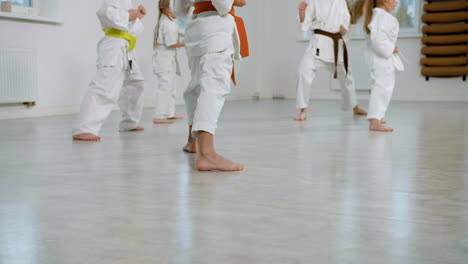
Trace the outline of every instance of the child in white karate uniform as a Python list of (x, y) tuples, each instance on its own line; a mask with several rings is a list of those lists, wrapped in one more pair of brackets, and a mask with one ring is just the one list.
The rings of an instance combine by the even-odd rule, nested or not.
[(156, 104), (153, 122), (156, 124), (166, 123), (174, 123), (174, 119), (181, 119), (184, 117), (175, 115), (176, 88), (175, 83), (177, 75), (181, 76), (178, 58), (177, 49), (185, 46), (185, 43), (179, 41), (179, 31), (176, 16), (170, 8), (170, 0), (160, 0), (159, 5), (159, 9), (160, 13), (158, 23), (155, 30), (154, 50), (153, 61), (153, 73), (157, 76), (158, 82), (158, 87), (156, 91)]
[(348, 63), (346, 43), (343, 38), (347, 33), (349, 29), (351, 16), (348, 8), (348, 4), (346, 0), (313, 0), (308, 4), (302, 1), (299, 5), (299, 19), (302, 31), (307, 31), (311, 30), (315, 33), (311, 39), (309, 45), (299, 66), (298, 73), (297, 92), (296, 107), (301, 110), (298, 116), (294, 120), (301, 121), (306, 120), (310, 96), (310, 90), (313, 85), (318, 73), (324, 70), (334, 74), (334, 78), (339, 80), (341, 88), (343, 105), (343, 109), (353, 109), (354, 115), (367, 115), (366, 111), (359, 107), (354, 86), (352, 77), (348, 76)]
[(144, 129), (138, 125), (141, 119), (143, 107), (144, 77), (137, 64), (135, 51), (136, 35), (143, 32), (144, 26), (140, 20), (146, 15), (146, 9), (141, 5), (136, 9), (132, 9), (132, 0), (104, 0), (97, 14), (103, 30), (105, 34), (98, 44), (97, 74), (89, 85), (89, 89), (81, 104), (79, 121), (73, 132), (73, 140), (96, 141), (102, 139), (98, 135), (104, 122), (118, 102), (120, 109), (123, 113), (120, 129), (122, 131), (140, 131)]
[(188, 142), (183, 150), (190, 153), (197, 153), (195, 164), (195, 169), (202, 171), (212, 170), (229, 171), (239, 171), (244, 169), (243, 165), (228, 160), (215, 152), (214, 141), (214, 136), (219, 116), (222, 110), (225, 99), (230, 91), (231, 78), (233, 71), (233, 60), (241, 57), (241, 50), (238, 31), (233, 13), (233, 6), (242, 6), (246, 5), (246, 0), (194, 0), (195, 10), (193, 19), (188, 25), (185, 34), (185, 40), (191, 75), (191, 80), (184, 94), (187, 110), (189, 129)]
[(364, 30), (368, 35), (367, 39), (368, 49), (368, 57), (370, 69), (371, 89), (371, 93), (368, 118), (370, 124), (369, 129), (375, 131), (392, 132), (393, 128), (386, 126), (384, 118), (394, 90), (396, 73), (405, 69), (398, 54), (400, 49), (396, 46), (399, 29), (399, 22), (391, 13), (398, 3), (397, 0), (366, 0), (366, 4), (364, 9), (365, 15)]

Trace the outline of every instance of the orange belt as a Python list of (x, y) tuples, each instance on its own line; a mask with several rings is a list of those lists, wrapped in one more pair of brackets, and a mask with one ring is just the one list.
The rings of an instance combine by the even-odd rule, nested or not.
[[(236, 23), (237, 29), (239, 35), (240, 43), (240, 53), (242, 58), (249, 57), (249, 47), (247, 34), (244, 22), (242, 18), (235, 15), (234, 6), (229, 13), (233, 16)], [(211, 1), (204, 1), (202, 2), (198, 2), (194, 4), (195, 9), (193, 13), (196, 15), (204, 12), (213, 11), (218, 11), (213, 5)], [(236, 84), (235, 73), (233, 69), (231, 78), (234, 84)]]

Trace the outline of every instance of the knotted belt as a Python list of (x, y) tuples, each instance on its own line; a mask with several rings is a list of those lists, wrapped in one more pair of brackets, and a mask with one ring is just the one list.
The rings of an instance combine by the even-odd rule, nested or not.
[[(249, 45), (248, 40), (247, 33), (244, 22), (242, 18), (235, 15), (235, 11), (234, 6), (229, 12), (234, 18), (236, 25), (240, 41), (240, 53), (242, 58), (249, 57)], [(194, 4), (195, 9), (193, 13), (195, 15), (206, 12), (211, 11), (218, 11), (213, 5), (211, 1), (204, 1), (202, 2), (198, 2)], [(233, 69), (231, 79), (236, 86), (236, 80), (235, 76), (234, 67)]]
[(137, 40), (137, 38), (127, 32), (120, 30), (112, 28), (105, 28), (105, 36), (119, 38), (129, 41), (129, 45), (128, 50), (133, 50), (135, 47)]
[(342, 39), (343, 41), (343, 48), (344, 64), (346, 72), (347, 75), (348, 73), (348, 56), (347, 47), (345, 42), (341, 33), (333, 33), (318, 29), (314, 30), (314, 34), (323, 35), (329, 37), (333, 39), (334, 49), (334, 58), (335, 68), (334, 79), (337, 79), (338, 58), (339, 48), (339, 40)]

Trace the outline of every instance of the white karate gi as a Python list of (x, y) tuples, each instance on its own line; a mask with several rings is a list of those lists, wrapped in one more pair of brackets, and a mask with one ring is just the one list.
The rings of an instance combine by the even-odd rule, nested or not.
[(395, 81), (396, 71), (403, 71), (404, 67), (398, 54), (393, 54), (396, 45), (399, 29), (399, 24), (397, 19), (392, 15), (386, 11), (380, 8), (373, 9), (373, 17), (368, 27), (371, 32), (367, 40), (368, 48), (368, 63), (370, 67), (371, 93), (369, 108), (368, 119), (375, 119), (380, 120), (384, 118), (395, 86)]
[[(304, 56), (299, 65), (298, 72), (296, 107), (300, 109), (308, 107), (310, 98), (310, 91), (317, 74), (324, 70), (331, 74), (335, 72), (334, 57), (334, 49), (333, 40), (329, 37), (317, 34), (314, 34), (310, 41), (309, 45), (305, 52)], [(350, 15), (348, 11), (346, 0), (312, 0), (308, 5), (305, 14), (305, 18), (301, 25), (301, 29), (304, 31), (319, 29), (332, 33), (336, 33), (340, 31), (340, 25), (343, 25), (349, 32), (350, 20)], [(343, 109), (349, 109), (354, 108), (357, 104), (356, 94), (353, 79), (350, 72), (346, 76), (343, 60), (343, 54), (342, 41), (340, 41), (339, 46), (337, 71), (342, 93), (342, 105)]]
[[(184, 94), (185, 99), (189, 125), (192, 125), (193, 136), (197, 136), (197, 131), (204, 131), (214, 135), (217, 126), (217, 122), (224, 104), (225, 98), (230, 92), (231, 75), (233, 67), (233, 59), (240, 57), (239, 39), (234, 18), (228, 13), (231, 9), (233, 5), (233, 0), (213, 0), (211, 1), (217, 10), (202, 13), (194, 16), (192, 20), (187, 27), (185, 35), (186, 48), (191, 72), (191, 80)], [(202, 2), (202, 0), (195, 0), (195, 2)]]
[(158, 40), (159, 45), (155, 51), (153, 57), (153, 73), (157, 76), (158, 82), (158, 86), (156, 90), (156, 103), (154, 117), (156, 119), (163, 119), (175, 117), (176, 89), (175, 83), (177, 75), (181, 76), (177, 54), (177, 50), (169, 47), (178, 43), (179, 37), (178, 25), (176, 20), (172, 20), (164, 14), (160, 18), (159, 25)]
[[(90, 133), (98, 135), (104, 122), (111, 112), (117, 102), (123, 114), (120, 126), (120, 130), (131, 130), (136, 128), (141, 118), (143, 107), (144, 77), (136, 61), (136, 55), (134, 50), (128, 51), (129, 42), (125, 39), (104, 36), (98, 43), (98, 50), (97, 73), (89, 86), (89, 89), (82, 102), (80, 111), (79, 122), (77, 126), (73, 131), (73, 135), (84, 133)], [(106, 28), (111, 28), (125, 31), (135, 36), (139, 33), (143, 32), (144, 28), (142, 22), (138, 19), (129, 23), (129, 15), (128, 10), (132, 8), (131, 0), (104, 0), (97, 14), (103, 30)], [(132, 61), (131, 65), (128, 61)]]

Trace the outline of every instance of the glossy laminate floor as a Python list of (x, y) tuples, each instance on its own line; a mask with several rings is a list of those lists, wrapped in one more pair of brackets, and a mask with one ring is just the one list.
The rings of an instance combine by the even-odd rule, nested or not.
[(417, 263), (426, 264), (468, 264), (468, 105), (458, 103), (392, 103), (387, 119), (397, 130), (393, 133), (368, 132), (365, 117), (356, 118), (340, 110), (337, 102), (327, 101), (312, 102), (309, 120), (303, 123), (291, 121), (296, 113), (293, 100), (278, 101), (243, 101), (227, 103), (217, 135), (217, 146), (221, 153), (246, 165), (246, 171), (237, 173), (197, 172), (190, 169), (194, 158), (180, 150), (186, 139), (185, 120), (173, 125), (151, 125), (151, 109), (145, 110), (144, 133), (119, 133), (116, 129), (120, 115), (114, 112), (105, 125), (101, 143), (72, 142), (70, 133), (76, 116), (68, 116), (0, 121), (0, 264), (7, 264), (326, 264), (330, 263), (357, 264)]

